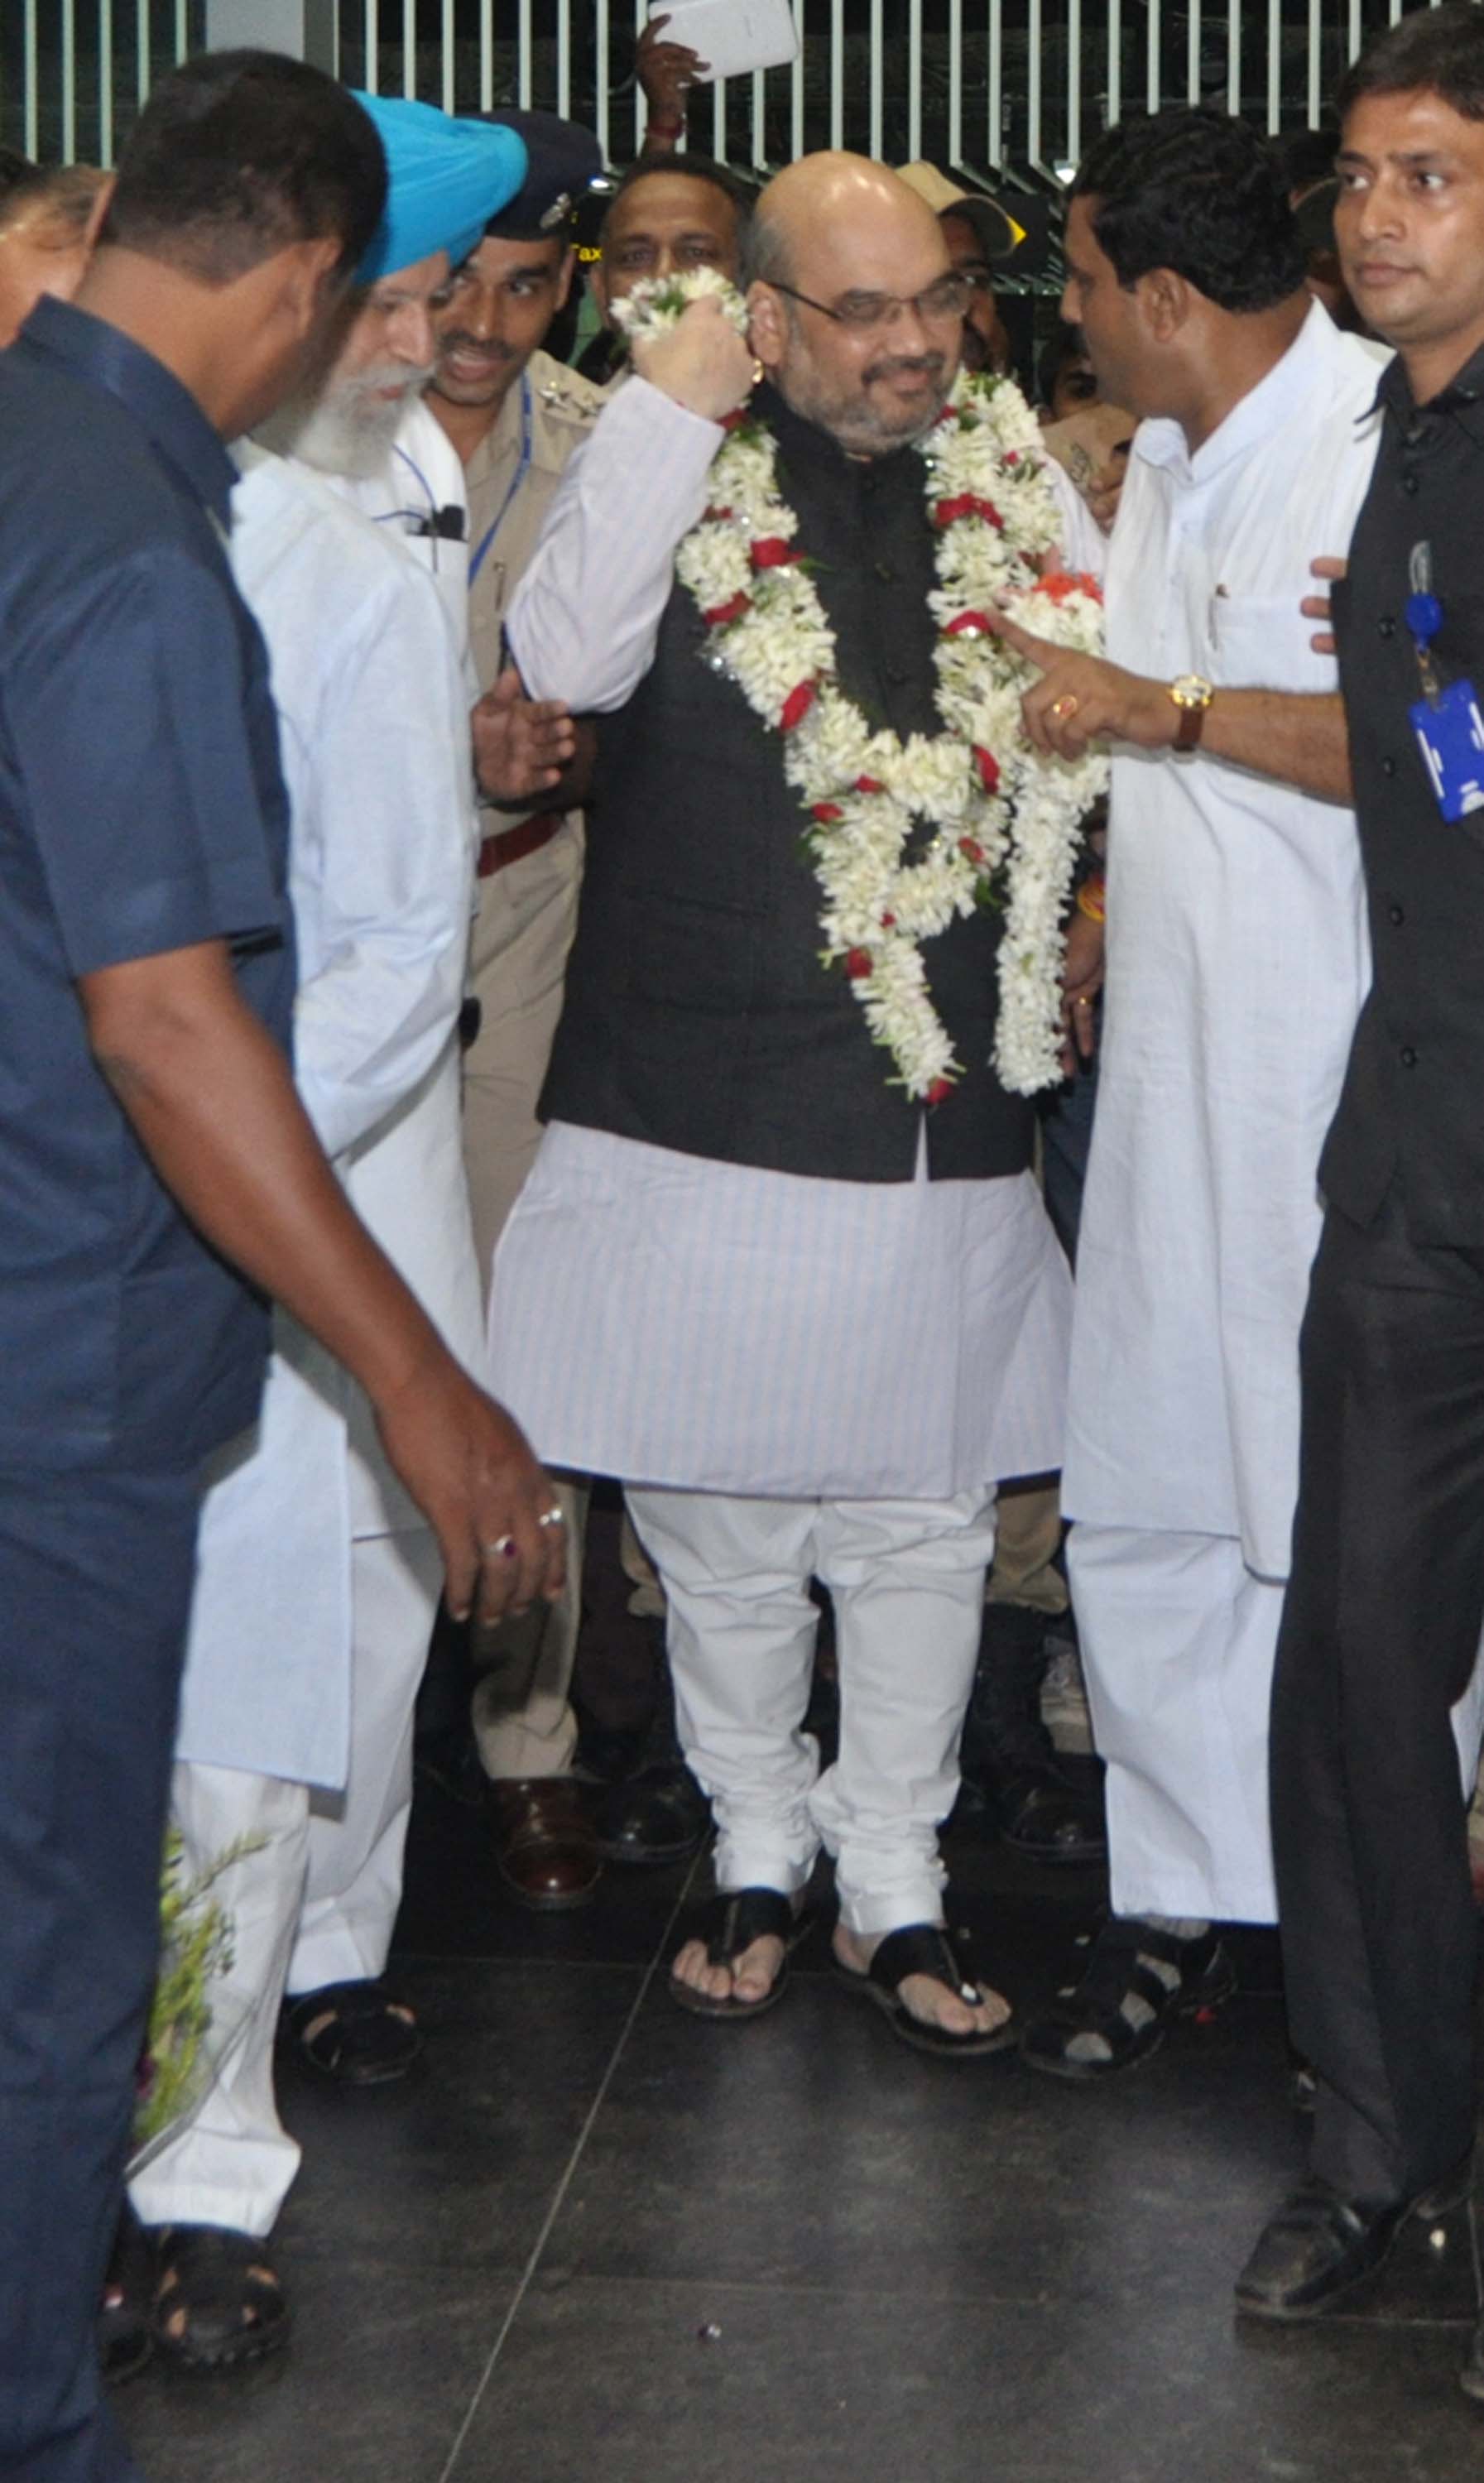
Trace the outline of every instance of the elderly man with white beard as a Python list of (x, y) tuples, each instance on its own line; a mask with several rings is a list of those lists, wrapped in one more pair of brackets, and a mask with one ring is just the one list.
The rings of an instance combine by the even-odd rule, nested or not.
[[(288, 2307), (263, 2248), (300, 2160), (275, 2111), (272, 2052), (285, 1983), (294, 2038), (310, 2065), (352, 2086), (402, 2075), (419, 2047), (411, 2014), (381, 1982), (396, 1909), (411, 1793), (411, 1716), (439, 1589), (437, 1549), (376, 1448), (364, 1400), (290, 1320), (279, 1320), (260, 1429), (217, 1477), (204, 1509), (172, 1802), (192, 1872), (235, 1854), (218, 1887), (234, 1926), (235, 1956), (221, 1995), (223, 2024), (247, 2023), (201, 2112), (133, 2181), (134, 2210), (157, 2233), (156, 2349), (185, 2365), (223, 2367), (258, 2359), (287, 2336)], [(467, 702), (454, 637), (437, 593), (394, 531), (370, 524), (301, 462), (242, 444), (231, 549), (237, 578), (265, 634), (292, 811), (291, 891), (302, 963), (294, 1030), (300, 1094), (355, 1203), (461, 1361), (480, 1359), (481, 1299), (461, 1156), (457, 1036), (472, 900), (473, 834)], [(409, 389), (431, 360), (426, 301), (524, 175), (524, 149), (512, 134), (409, 105), (371, 103), (392, 174), (387, 216), (360, 274), (369, 280), (301, 441), (331, 471), (383, 466)]]

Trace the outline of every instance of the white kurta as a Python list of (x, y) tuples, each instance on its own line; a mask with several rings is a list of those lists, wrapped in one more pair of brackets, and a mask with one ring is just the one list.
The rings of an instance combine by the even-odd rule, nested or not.
[[(870, 1185), (801, 1178), (674, 1153), (594, 1130), (556, 1125), (548, 1133), (496, 1252), (490, 1305), (491, 1382), (549, 1460), (697, 1490), (780, 1496), (945, 1498), (991, 1488), (996, 1476), (1054, 1466), (1059, 1455), (1071, 1285), (1032, 1181), (928, 1182)], [(602, 711), (622, 706), (647, 672), (673, 579), (673, 548), (701, 514), (721, 431), (635, 378), (610, 403), (567, 472), (509, 615), (508, 633), (530, 693)], [(758, 767), (778, 766), (777, 750), (759, 730)]]
[[(315, 476), (249, 445), (234, 503), (233, 567), (267, 640), (292, 817), (291, 885), (302, 978), (295, 1018), (296, 1077), (307, 1109), (354, 1201), (457, 1352), (473, 1367), (482, 1349), (479, 1290), (461, 1159), (456, 1019), (462, 994), (472, 886), (473, 839), (465, 700), (440, 601), (396, 540), (380, 535)], [(352, 1538), (419, 1522), (375, 1449), (364, 1401), (322, 1352), (280, 1314), (261, 1424), (249, 1453), (239, 1450), (206, 1499), (177, 1750), (187, 1760), (335, 1785), (343, 1780), (349, 1743)], [(347, 1427), (370, 1455), (348, 1452)]]
[[(1370, 971), (1359, 850), (1352, 814), (1214, 759), (1118, 751), (1112, 770), (1105, 1022), (1096, 1124), (1081, 1222), (1064, 1499), (1069, 1515), (1105, 1525), (1239, 1537), (1247, 1566), (1269, 1579), (1285, 1575), (1297, 1475), (1297, 1336), (1320, 1218), (1314, 1173)], [(1315, 306), (1291, 350), (1192, 457), (1175, 423), (1146, 422), (1136, 436), (1107, 571), (1109, 653), (1116, 661), (1158, 679), (1192, 670), (1224, 684), (1322, 692), (1338, 686), (1334, 659), (1314, 655), (1300, 606), (1316, 554), (1344, 554), (1374, 459), (1376, 361)]]

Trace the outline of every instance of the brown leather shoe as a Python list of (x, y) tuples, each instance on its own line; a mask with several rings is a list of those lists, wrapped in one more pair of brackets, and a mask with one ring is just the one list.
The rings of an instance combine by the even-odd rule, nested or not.
[(494, 1779), (490, 1786), (490, 1804), (497, 1862), (503, 1880), (521, 1903), (538, 1910), (565, 1910), (584, 1905), (593, 1897), (603, 1868), (595, 1830), (574, 1782), (569, 1776), (527, 1779)]

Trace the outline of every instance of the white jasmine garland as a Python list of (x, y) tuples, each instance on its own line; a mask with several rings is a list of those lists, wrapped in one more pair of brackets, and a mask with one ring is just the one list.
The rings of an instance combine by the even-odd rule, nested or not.
[[(707, 659), (735, 681), (764, 725), (782, 733), (784, 773), (808, 812), (808, 839), (823, 895), (824, 963), (842, 964), (874, 1040), (886, 1047), (910, 1096), (940, 1104), (964, 1072), (932, 1001), (920, 943), (987, 903), (1004, 910), (994, 1064), (1006, 1088), (1027, 1095), (1058, 1081), (1064, 923), (1082, 819), (1107, 780), (1101, 753), (1073, 762), (1042, 759), (1023, 736), (1020, 702), (1034, 674), (983, 622), (996, 607), (1039, 635), (1093, 654), (1101, 651), (1101, 603), (1095, 580), (1040, 574), (1061, 532), (1060, 509), (1046, 476), (1038, 426), (1013, 382), (961, 373), (941, 419), (918, 443), (937, 545), (937, 708), (946, 730), (932, 738), (873, 730), (835, 680), (835, 637), (814, 585), (793, 546), (799, 521), (779, 491), (776, 442), (764, 423), (738, 417), (711, 468), (711, 504), (677, 551), (676, 570), (708, 625)], [(630, 337), (664, 334), (699, 293), (721, 295), (726, 282), (709, 270), (641, 288), (623, 307)], [(727, 314), (740, 327), (741, 300), (728, 287)]]

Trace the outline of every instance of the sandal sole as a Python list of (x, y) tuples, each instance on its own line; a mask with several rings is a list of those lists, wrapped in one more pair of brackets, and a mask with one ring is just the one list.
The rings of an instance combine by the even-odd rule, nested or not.
[(245, 2369), (266, 2360), (288, 2343), (293, 2325), (292, 2314), (288, 2312), (265, 2329), (252, 2334), (252, 2343), (232, 2343), (212, 2350), (190, 2350), (155, 2332), (152, 2340), (154, 2357), (171, 2367), (194, 2373), (215, 2376)]

